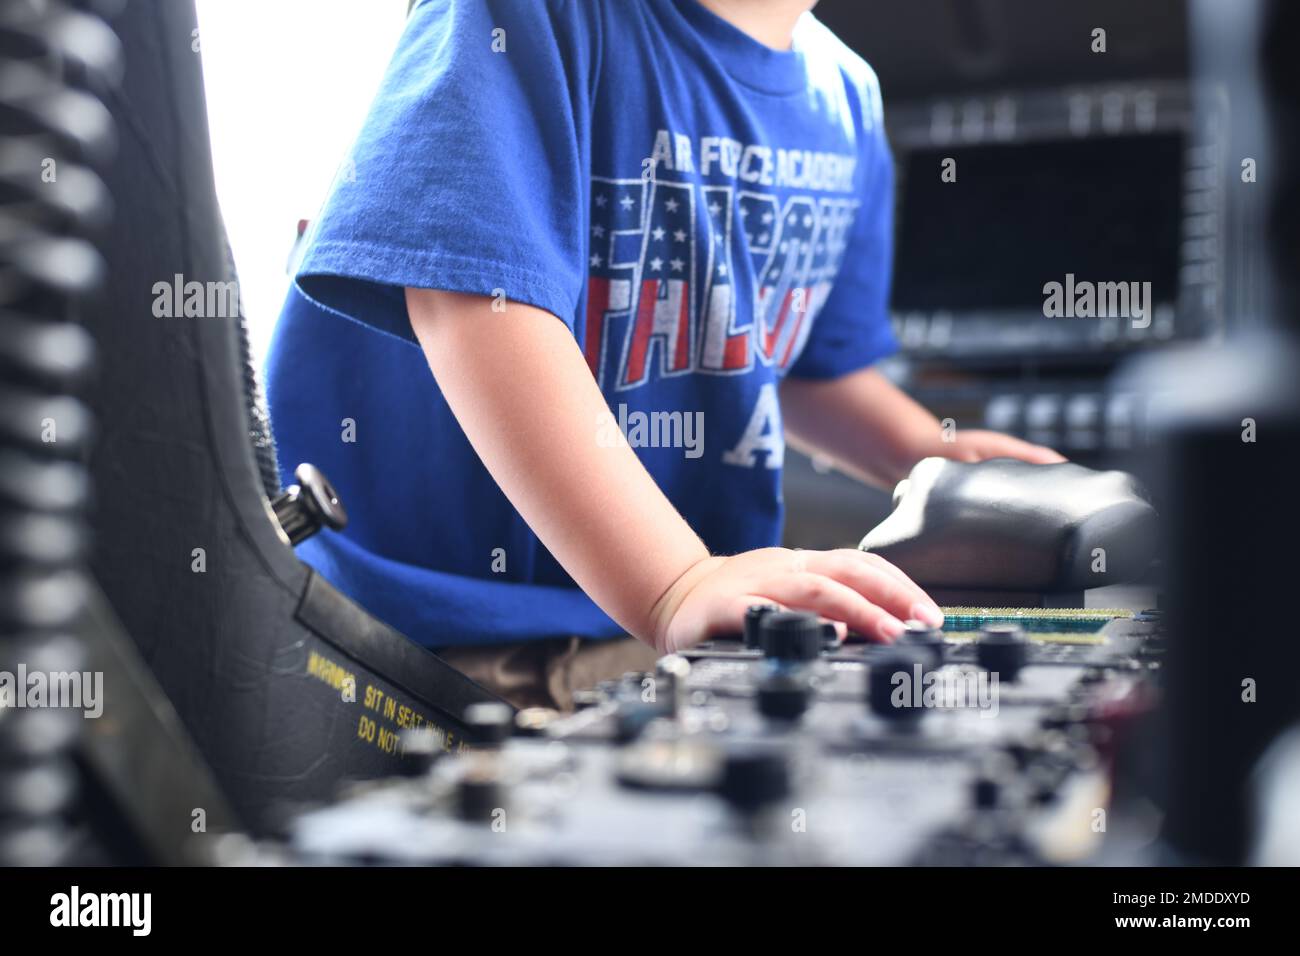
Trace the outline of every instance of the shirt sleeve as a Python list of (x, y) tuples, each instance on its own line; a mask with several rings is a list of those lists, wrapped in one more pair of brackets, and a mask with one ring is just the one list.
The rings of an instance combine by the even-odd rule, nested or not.
[(413, 342), (403, 294), (407, 286), (503, 297), (550, 311), (572, 328), (583, 284), (583, 205), (591, 92), (596, 72), (595, 7), (568, 0), (425, 0), (413, 10), (361, 131), (312, 232), (296, 278), (300, 290), (323, 307)]
[(889, 295), (893, 253), (894, 168), (885, 132), (879, 88), (873, 74), (863, 93), (863, 133), (861, 197), (842, 262), (831, 291), (815, 321), (803, 351), (787, 373), (793, 378), (832, 379), (866, 367), (899, 349), (889, 319)]

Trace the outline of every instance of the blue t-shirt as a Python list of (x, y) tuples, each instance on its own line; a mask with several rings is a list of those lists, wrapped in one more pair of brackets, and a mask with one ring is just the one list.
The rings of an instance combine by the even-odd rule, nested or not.
[(301, 557), (352, 598), (417, 641), (434, 646), (476, 644), (568, 634), (605, 638), (622, 632), (574, 584), (494, 483), (454, 419), (414, 339), (404, 304), (404, 287), (438, 288), (527, 303), (551, 312), (571, 329), (611, 407), (609, 419), (592, 425), (598, 441), (627, 441), (674, 505), (715, 554), (776, 545), (781, 535), (783, 439), (776, 385), (786, 375), (825, 380), (866, 366), (895, 349), (886, 307), (892, 244), (892, 166), (883, 132), (879, 89), (871, 69), (808, 13), (798, 22), (792, 51), (773, 51), (690, 0), (430, 0), (415, 8), (362, 131), (318, 220), (278, 326), (268, 363), (268, 396), (284, 473), (303, 460), (316, 464), (336, 484), (351, 518), (344, 533), (324, 532), (300, 547)]

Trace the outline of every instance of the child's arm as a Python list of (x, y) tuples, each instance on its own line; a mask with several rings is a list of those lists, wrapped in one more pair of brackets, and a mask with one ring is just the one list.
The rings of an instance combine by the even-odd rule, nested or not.
[(943, 618), (934, 603), (899, 570), (876, 556), (855, 551), (797, 552), (774, 547), (730, 557), (710, 557), (702, 542), (678, 514), (629, 447), (598, 442), (598, 423), (610, 413), (572, 334), (551, 313), (513, 302), (502, 312), (492, 311), (490, 298), (441, 291), (408, 289), (406, 296), (411, 325), (447, 402), (487, 469), (536, 534), (584, 591), (628, 632), (666, 652), (739, 627), (746, 606), (767, 602), (812, 611), (864, 634), (888, 641), (902, 631), (901, 618), (918, 617), (939, 624)]
[(1054, 450), (993, 431), (956, 429), (953, 441), (945, 441), (941, 422), (877, 371), (869, 368), (825, 381), (786, 378), (781, 387), (782, 418), (788, 438), (797, 446), (825, 454), (850, 473), (875, 485), (891, 489), (922, 458), (934, 456), (972, 462), (997, 457), (1011, 457), (1041, 464), (1066, 460)]

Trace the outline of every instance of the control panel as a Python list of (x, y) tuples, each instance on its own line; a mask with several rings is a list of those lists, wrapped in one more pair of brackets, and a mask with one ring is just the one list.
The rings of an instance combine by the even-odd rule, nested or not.
[(1126, 722), (1146, 710), (1162, 644), (1160, 614), (1117, 610), (948, 608), (943, 631), (914, 622), (892, 646), (842, 641), (814, 616), (756, 606), (746, 617), (745, 633), (660, 659), (653, 673), (629, 673), (580, 694), (575, 714), (477, 704), (466, 717), (490, 743), (467, 753), (445, 754), (431, 732), (408, 734), (402, 741), (411, 773), (405, 778), (354, 784), (336, 804), (298, 817), (292, 828), (290, 851), (304, 861), (457, 864), (979, 864), (1079, 862), (1096, 853), (1105, 827), (1112, 747)]

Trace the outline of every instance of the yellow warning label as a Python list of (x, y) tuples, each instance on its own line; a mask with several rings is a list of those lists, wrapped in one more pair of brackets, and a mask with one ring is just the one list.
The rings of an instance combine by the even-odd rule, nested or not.
[[(357, 738), (389, 755), (400, 754), (400, 731), (429, 727), (446, 752), (466, 750), (466, 746), (453, 732), (435, 723), (424, 714), (399, 700), (381, 688), (367, 683), (360, 699), (363, 711), (358, 717)], [(307, 673), (339, 692), (341, 701), (350, 704), (357, 703), (357, 685), (355, 673), (315, 651), (310, 651), (306, 667)]]
[(356, 682), (355, 675), (341, 666), (316, 652), (312, 651), (309, 655), (307, 663), (307, 673), (313, 676), (337, 690), (342, 690), (345, 685), (355, 688)]

